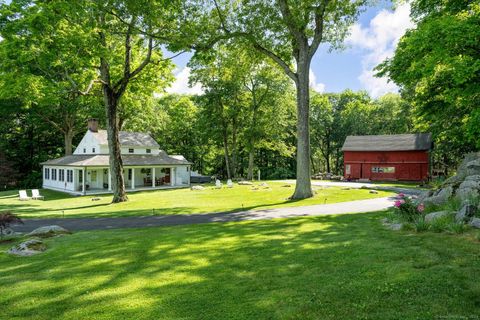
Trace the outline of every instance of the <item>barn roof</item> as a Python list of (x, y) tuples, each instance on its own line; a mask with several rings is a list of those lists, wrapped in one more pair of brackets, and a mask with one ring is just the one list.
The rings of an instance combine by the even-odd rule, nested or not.
[[(183, 160), (172, 157), (163, 152), (157, 155), (122, 155), (123, 166), (136, 166), (159, 165), (187, 165), (191, 163), (183, 158)], [(41, 163), (43, 165), (70, 166), (100, 166), (102, 167), (109, 166), (109, 155), (70, 155), (55, 159), (54, 159)]]
[[(119, 131), (119, 140), (121, 145), (126, 146), (154, 147), (159, 147), (159, 145), (149, 134), (140, 132), (133, 132)], [(92, 133), (101, 145), (108, 145), (107, 130), (99, 130), (96, 132), (92, 132)]]
[(353, 136), (348, 136), (342, 148), (343, 151), (417, 151), (430, 150), (432, 147), (432, 140), (431, 133), (418, 133), (416, 134), (381, 135)]

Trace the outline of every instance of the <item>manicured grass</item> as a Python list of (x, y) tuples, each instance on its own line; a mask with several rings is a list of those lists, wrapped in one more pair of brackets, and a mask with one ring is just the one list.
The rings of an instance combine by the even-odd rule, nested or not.
[[(389, 231), (381, 226), (380, 219), (385, 213), (357, 214), (235, 223), (85, 232), (46, 240), (50, 250), (40, 255), (26, 258), (13, 257), (0, 253), (0, 319), (248, 319), (477, 319), (480, 315), (480, 268), (479, 243), (472, 234), (458, 236), (430, 233), (417, 234)], [(5, 249), (11, 245), (0, 245), (0, 249)]]
[[(19, 201), (17, 192), (0, 192), (0, 210), (10, 210), (24, 218), (55, 217), (106, 217), (135, 216), (221, 212), (277, 207), (287, 207), (340, 202), (389, 196), (393, 194), (388, 192), (381, 192), (372, 195), (368, 190), (346, 190), (336, 187), (313, 187), (316, 191), (315, 197), (299, 201), (291, 201), (287, 198), (292, 195), (294, 186), (286, 187), (286, 183), (268, 182), (269, 187), (257, 187), (235, 185), (234, 188), (225, 188), (218, 190), (211, 186), (207, 186), (206, 190), (196, 191), (188, 189), (162, 190), (130, 193), (128, 202), (117, 204), (111, 204), (112, 195), (86, 196), (70, 196), (62, 193), (46, 190), (40, 190), (45, 197), (45, 201), (32, 200), (28, 201)], [(99, 200), (93, 202), (91, 198), (98, 198)]]

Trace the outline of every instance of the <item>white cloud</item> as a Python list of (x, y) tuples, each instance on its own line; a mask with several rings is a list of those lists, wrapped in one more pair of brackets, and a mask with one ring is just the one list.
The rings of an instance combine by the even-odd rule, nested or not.
[(352, 26), (350, 30), (350, 35), (347, 39), (347, 44), (351, 45), (353, 48), (361, 50), (364, 54), (362, 58), (362, 73), (358, 78), (365, 88), (372, 96), (377, 97), (388, 92), (395, 92), (399, 88), (393, 83), (384, 78), (375, 78), (373, 68), (387, 58), (392, 56), (399, 40), (404, 34), (407, 29), (414, 27), (414, 23), (410, 20), (410, 7), (407, 3), (397, 7), (394, 11), (382, 10), (372, 19), (367, 27), (363, 27), (357, 23)]
[(192, 87), (189, 86), (188, 82), (190, 74), (191, 69), (189, 67), (185, 67), (175, 74), (176, 79), (170, 87), (166, 89), (166, 92), (172, 94), (172, 93), (179, 94), (201, 94), (204, 92), (202, 87), (200, 84), (196, 84)]
[(316, 82), (316, 77), (313, 71), (310, 68), (309, 73), (309, 84), (312, 89), (320, 93), (323, 93), (325, 90), (325, 84)]

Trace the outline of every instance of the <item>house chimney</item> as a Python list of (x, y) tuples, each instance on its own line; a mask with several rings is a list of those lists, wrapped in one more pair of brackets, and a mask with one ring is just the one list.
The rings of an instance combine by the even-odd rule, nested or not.
[(98, 119), (92, 118), (90, 120), (89, 118), (87, 122), (88, 124), (88, 130), (92, 132), (98, 132)]

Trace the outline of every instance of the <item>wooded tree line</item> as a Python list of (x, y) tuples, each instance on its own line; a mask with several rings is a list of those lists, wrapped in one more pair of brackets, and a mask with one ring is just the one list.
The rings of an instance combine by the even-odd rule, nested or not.
[[(115, 199), (119, 201), (126, 200), (118, 145), (118, 130), (149, 131), (168, 153), (185, 155), (202, 174), (217, 174), (223, 177), (252, 178), (259, 168), (263, 178), (296, 178), (300, 181), (293, 197), (303, 198), (311, 195), (309, 176), (316, 172), (340, 173), (342, 169), (341, 146), (346, 136), (352, 134), (381, 134), (432, 131), (436, 142), (435, 157), (437, 163), (452, 167), (463, 153), (478, 148), (479, 57), (478, 4), (458, 0), (442, 1), (416, 0), (413, 5), (417, 28), (408, 32), (401, 40), (394, 57), (379, 66), (379, 73), (390, 76), (401, 88), (401, 96), (392, 93), (374, 100), (366, 92), (318, 93), (308, 90), (310, 62), (321, 42), (337, 49), (366, 1), (260, 1), (250, 2), (212, 1), (40, 1), (15, 0), (0, 6), (0, 109), (2, 120), (0, 128), (0, 169), (12, 171), (8, 177), (24, 186), (38, 185), (41, 176), (39, 163), (71, 152), (85, 131), (86, 118), (97, 117), (108, 130)], [(191, 49), (195, 53), (189, 65), (192, 71), (191, 82), (203, 85), (204, 93), (198, 96), (168, 95), (163, 91), (173, 81), (171, 56)], [(451, 42), (448, 51), (432, 34), (442, 24), (445, 39)], [(174, 53), (167, 56), (165, 48)]]

